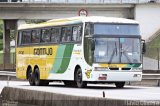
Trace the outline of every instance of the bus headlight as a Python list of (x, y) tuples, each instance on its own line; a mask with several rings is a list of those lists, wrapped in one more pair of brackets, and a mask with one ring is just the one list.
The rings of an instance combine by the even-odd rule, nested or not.
[(95, 67), (94, 70), (97, 71), (105, 71), (109, 70), (108, 67)]

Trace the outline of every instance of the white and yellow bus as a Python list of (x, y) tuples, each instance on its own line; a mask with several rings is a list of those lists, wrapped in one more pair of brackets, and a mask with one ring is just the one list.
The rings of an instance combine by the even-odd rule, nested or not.
[(121, 88), (124, 86), (126, 81), (141, 81), (142, 77), (142, 52), (141, 38), (140, 34), (139, 25), (137, 21), (127, 19), (119, 18), (96, 16), (92, 16), (88, 17), (76, 17), (60, 19), (50, 20), (46, 22), (38, 24), (31, 24), (21, 25), (18, 29), (17, 43), (16, 52), (16, 74), (17, 78), (29, 80), (30, 85), (48, 85), (52, 81), (63, 81), (65, 85), (70, 86), (83, 87), (87, 86), (87, 83), (115, 83), (116, 87)]

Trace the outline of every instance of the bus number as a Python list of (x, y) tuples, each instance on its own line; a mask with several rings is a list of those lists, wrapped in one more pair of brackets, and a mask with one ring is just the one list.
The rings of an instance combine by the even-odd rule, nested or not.
[(19, 51), (18, 54), (24, 54), (24, 51)]

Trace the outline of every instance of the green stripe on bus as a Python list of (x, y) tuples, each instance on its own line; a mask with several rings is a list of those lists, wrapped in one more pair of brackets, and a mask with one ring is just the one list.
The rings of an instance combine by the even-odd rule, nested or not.
[(65, 49), (63, 59), (61, 64), (61, 68), (59, 69), (57, 73), (64, 73), (67, 69), (70, 61), (73, 48), (74, 45), (72, 44), (67, 44)]
[(67, 44), (65, 45), (60, 45), (57, 49), (55, 60), (53, 65), (51, 73), (64, 73), (68, 67), (70, 61), (73, 48), (74, 44)]
[(60, 68), (62, 61), (62, 60), (64, 53), (66, 45), (61, 45), (59, 46), (58, 46), (55, 58), (53, 59), (55, 59), (52, 69), (52, 71), (50, 72), (55, 73), (60, 69)]
[(136, 67), (140, 67), (141, 63), (136, 63), (132, 64), (127, 64), (127, 67), (131, 67), (129, 68)]

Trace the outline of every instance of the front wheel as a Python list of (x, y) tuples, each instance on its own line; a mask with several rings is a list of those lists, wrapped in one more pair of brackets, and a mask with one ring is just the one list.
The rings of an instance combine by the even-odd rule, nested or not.
[(123, 88), (125, 84), (125, 82), (115, 82), (116, 88)]
[(76, 71), (75, 75), (75, 79), (76, 85), (78, 88), (82, 88), (87, 86), (87, 82), (84, 82), (82, 79), (82, 72), (81, 68), (78, 68)]

